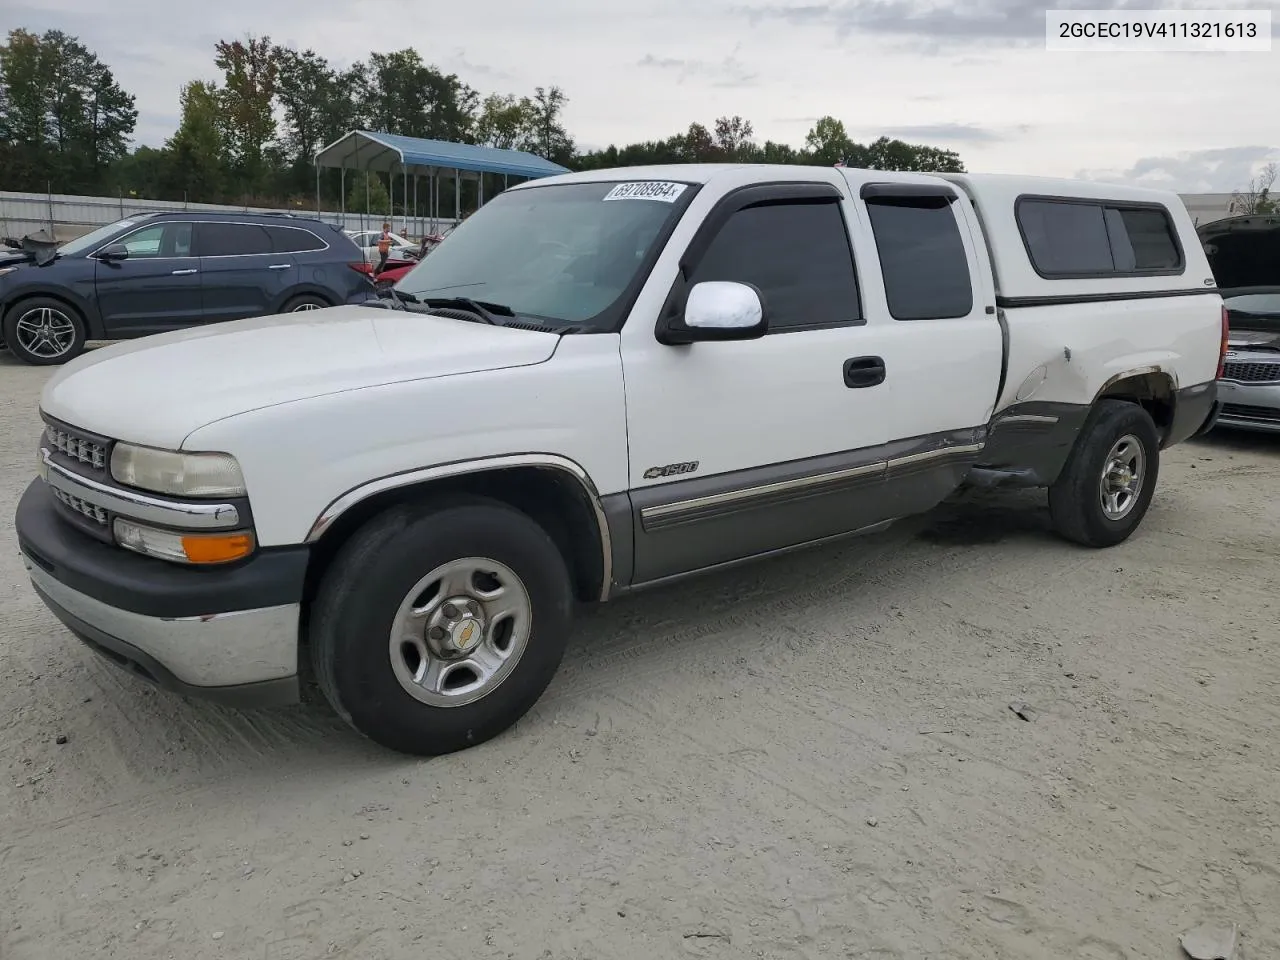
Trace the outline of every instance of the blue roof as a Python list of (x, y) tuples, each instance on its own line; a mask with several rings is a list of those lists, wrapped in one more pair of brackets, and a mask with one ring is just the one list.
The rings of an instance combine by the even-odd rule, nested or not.
[(536, 178), (551, 176), (568, 172), (567, 168), (527, 152), (365, 131), (353, 131), (316, 153), (316, 166), (390, 172), (426, 173), (441, 170), (459, 170)]

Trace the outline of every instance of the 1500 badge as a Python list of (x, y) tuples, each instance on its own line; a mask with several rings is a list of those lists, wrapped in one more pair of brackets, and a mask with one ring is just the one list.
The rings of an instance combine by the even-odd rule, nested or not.
[(643, 474), (644, 479), (649, 480), (691, 474), (699, 468), (699, 461), (691, 461), (648, 468)]

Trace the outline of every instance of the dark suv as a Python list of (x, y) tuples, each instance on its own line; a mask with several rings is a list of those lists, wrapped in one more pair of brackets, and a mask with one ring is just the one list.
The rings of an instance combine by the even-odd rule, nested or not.
[(229, 320), (363, 302), (373, 296), (372, 284), (363, 269), (364, 254), (340, 228), (312, 219), (290, 215), (178, 212), (129, 217), (57, 247), (28, 238), (17, 249), (0, 251), (0, 342), (27, 364), (62, 364), (79, 354), (87, 340), (127, 338)]

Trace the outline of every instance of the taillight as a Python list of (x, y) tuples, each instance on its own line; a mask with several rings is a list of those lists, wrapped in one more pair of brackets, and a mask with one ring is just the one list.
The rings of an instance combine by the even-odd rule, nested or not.
[(1227, 309), (1224, 304), (1221, 314), (1221, 337), (1219, 362), (1217, 370), (1216, 379), (1221, 379), (1224, 373), (1225, 369), (1226, 356), (1228, 351), (1229, 331), (1229, 315)]

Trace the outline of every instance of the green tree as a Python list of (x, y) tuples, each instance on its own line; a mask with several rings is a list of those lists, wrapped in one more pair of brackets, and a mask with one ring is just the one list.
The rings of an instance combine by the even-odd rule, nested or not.
[(773, 141), (766, 141), (757, 151), (754, 159), (758, 162), (773, 164), (798, 164), (808, 160), (797, 149), (787, 144), (778, 143)]
[(348, 189), (346, 203), (346, 211), (354, 213), (370, 214), (376, 216), (388, 217), (391, 200), (386, 187), (378, 174), (361, 171), (347, 173)]
[(43, 188), (40, 173), (45, 167), (48, 152), (46, 122), (51, 83), (48, 59), (38, 35), (16, 28), (8, 34), (7, 42), (0, 49), (0, 88), (3, 92), (3, 118), (0, 122), (4, 135), (3, 174), (8, 189), (24, 190)]
[(96, 180), (114, 162), (127, 155), (138, 115), (135, 98), (120, 87), (107, 67), (93, 56), (84, 73), (87, 144), (88, 155)]
[(360, 86), (361, 115), (366, 116), (374, 129), (403, 135), (470, 143), (474, 116), (479, 104), (478, 94), (452, 74), (445, 75), (435, 67), (425, 63), (415, 50), (406, 49), (389, 53), (373, 53), (363, 71)]
[(108, 165), (125, 154), (138, 117), (133, 97), (120, 88), (108, 67), (77, 39), (59, 31), (49, 31), (39, 36), (24, 30), (12, 30), (0, 51), (0, 103), (5, 117), (0, 122), (12, 167), (7, 178), (16, 185), (39, 189), (49, 180), (68, 192), (101, 190)]
[(951, 151), (920, 145), (909, 144), (899, 140), (881, 137), (865, 148), (866, 160), (861, 165), (871, 169), (916, 172), (963, 172), (964, 168), (958, 155)]
[(7, 136), (15, 146), (40, 149), (47, 145), (47, 122), (50, 111), (53, 76), (52, 64), (40, 36), (22, 29), (13, 29), (8, 35), (7, 43), (0, 50), (0, 78), (5, 94), (5, 126)]
[(534, 146), (538, 117), (537, 108), (531, 98), (492, 94), (483, 101), (474, 125), (474, 137), (477, 144), (503, 149), (528, 150)]
[(559, 86), (552, 86), (548, 88), (540, 87), (535, 88), (531, 151), (553, 162), (567, 164), (573, 159), (574, 143), (563, 124), (563, 112), (569, 98)]
[(175, 195), (172, 184), (174, 165), (172, 153), (167, 149), (158, 149), (147, 146), (141, 146), (112, 163), (106, 182), (107, 194), (130, 198), (142, 198), (168, 200), (183, 198), (180, 192)]
[(700, 123), (695, 123), (691, 123), (687, 131), (683, 136), (680, 148), (683, 160), (690, 163), (705, 162), (712, 162), (718, 159), (718, 152), (716, 142), (706, 127)]
[(809, 162), (822, 165), (832, 165), (843, 161), (847, 162), (854, 150), (855, 146), (849, 137), (843, 123), (832, 116), (824, 116), (817, 121), (805, 137), (805, 146), (810, 155)]
[(224, 85), (218, 92), (222, 113), (226, 154), (245, 195), (257, 192), (266, 178), (265, 147), (275, 139), (277, 131), (274, 111), (279, 65), (269, 37), (248, 36), (246, 40), (220, 41), (216, 44), (215, 65), (224, 73)]
[(724, 116), (717, 118), (714, 124), (714, 141), (721, 159), (728, 162), (748, 162), (755, 159), (758, 152), (752, 140), (754, 131), (751, 122), (736, 115), (731, 117)]
[(276, 86), (276, 96), (283, 113), (285, 130), (281, 141), (290, 162), (311, 164), (316, 151), (340, 137), (353, 127), (356, 114), (354, 91), (358, 81), (350, 72), (335, 70), (325, 58), (309, 49), (299, 52), (287, 47), (276, 47), (274, 53), (279, 70)]
[(184, 86), (181, 93), (181, 121), (178, 129), (166, 144), (171, 164), (166, 180), (170, 192), (197, 202), (215, 202), (222, 199), (227, 187), (227, 148), (225, 144), (221, 94), (214, 82), (194, 81)]
[[(355, 126), (357, 108), (355, 96), (359, 89), (359, 73), (335, 70), (326, 59), (310, 49), (300, 52), (287, 47), (275, 47), (275, 55), (279, 68), (276, 90), (277, 101), (283, 116), (283, 131), (279, 145), (283, 158), (276, 175), (280, 193), (310, 193), (314, 183), (314, 155), (318, 150), (342, 136)], [(325, 178), (331, 189), (341, 181), (336, 171), (328, 171)]]

